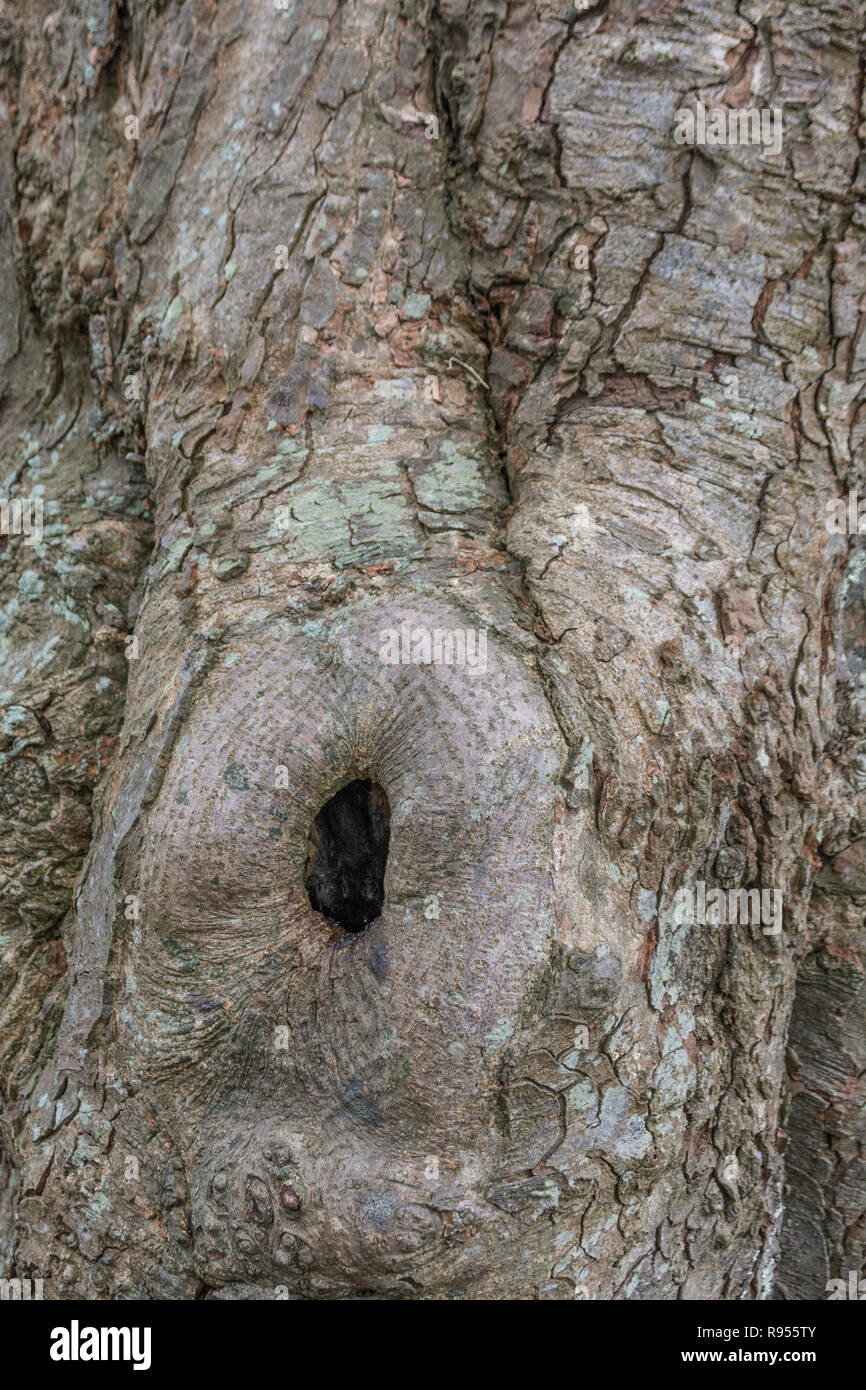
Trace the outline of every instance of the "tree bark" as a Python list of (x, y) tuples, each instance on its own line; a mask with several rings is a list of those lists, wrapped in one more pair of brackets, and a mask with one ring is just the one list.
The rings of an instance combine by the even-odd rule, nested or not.
[[(727, 1299), (824, 1297), (827, 1281), (864, 1265), (865, 636), (862, 540), (825, 526), (826, 504), (863, 489), (864, 269), (862, 7), (849, 2), (511, 4), (499, 0), (100, 1), (89, 6), (36, 3), (4, 20), (3, 497), (44, 499), (44, 537), (4, 537), (2, 1050), (3, 1262), (60, 1298)], [(781, 109), (783, 144), (678, 145), (676, 111)], [(344, 900), (367, 838), (388, 846), (381, 914), (346, 928), (313, 906)], [(772, 915), (715, 926), (681, 920), (681, 891), (763, 892)], [(386, 658), (407, 629), (466, 642), (466, 661)], [(356, 781), (372, 787), (332, 813), (328, 801)]]

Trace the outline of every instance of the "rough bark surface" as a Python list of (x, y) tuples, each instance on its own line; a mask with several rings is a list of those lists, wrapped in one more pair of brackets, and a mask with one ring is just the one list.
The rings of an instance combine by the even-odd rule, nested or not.
[[(864, 1265), (865, 623), (862, 539), (826, 532), (825, 503), (864, 485), (863, 7), (848, 0), (611, 0), (571, 7), (549, 0), (293, 0), (284, 11), (263, 0), (98, 0), (4, 11), (0, 348), (4, 497), (44, 497), (44, 540), (2, 539), (3, 597), (2, 1238), (6, 1271), (42, 1277), (54, 1298), (820, 1298), (828, 1279)], [(391, 813), (383, 909), (366, 930), (347, 933), (313, 909), (308, 893), (312, 827), (327, 800), (356, 779), (382, 787)], [(674, 112), (701, 99), (710, 107), (783, 109), (784, 147), (676, 145)], [(783, 894), (783, 931), (678, 922), (674, 894), (694, 884)], [(487, 661), (475, 666), (384, 663), (381, 635), (406, 625), (487, 632)]]

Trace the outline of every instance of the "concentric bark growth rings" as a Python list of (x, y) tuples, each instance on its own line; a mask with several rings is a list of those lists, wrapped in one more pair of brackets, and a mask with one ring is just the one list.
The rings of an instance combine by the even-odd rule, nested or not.
[(384, 879), (390, 835), (390, 808), (384, 789), (368, 779), (356, 779), (341, 789), (327, 801), (318, 814), (311, 830), (305, 878), (308, 896), (314, 910), (351, 933), (359, 933), (379, 917), (384, 899)]
[[(187, 683), (183, 727), (174, 738), (174, 704), (167, 706), (117, 764), (115, 804), (126, 808), (124, 821), (103, 824), (97, 861), (78, 906), (75, 973), (62, 1041), (65, 1054), (86, 1061), (107, 985), (113, 988), (118, 1026), (98, 1060), (136, 1086), (121, 1117), (124, 1151), (145, 1157), (155, 1114), (183, 1173), (186, 1224), (176, 1252), (210, 1286), (286, 1283), (295, 1296), (361, 1289), (392, 1296), (438, 1229), (440, 1205), (476, 1232), (471, 1254), (474, 1288), (500, 1284), (503, 1260), (525, 1270), (526, 1242), (484, 1198), (489, 1185), (526, 1172), (560, 1135), (560, 1103), (530, 1081), (517, 1088), (506, 1135), (498, 1121), (502, 1072), (522, 1077), (520, 1054), (541, 1005), (556, 928), (551, 855), (564, 746), (540, 685), (512, 634), (507, 605), (488, 593), (490, 615), (397, 587), (307, 622), (257, 621), (221, 637)], [(443, 1240), (423, 1269), (424, 1289), (452, 1288), (454, 1249)], [(420, 640), (404, 661), (403, 630), (432, 635), (429, 657)], [(547, 1277), (549, 1252), (542, 1242), (533, 1256), (537, 1282)], [(433, 659), (435, 633), (443, 634), (441, 663)]]

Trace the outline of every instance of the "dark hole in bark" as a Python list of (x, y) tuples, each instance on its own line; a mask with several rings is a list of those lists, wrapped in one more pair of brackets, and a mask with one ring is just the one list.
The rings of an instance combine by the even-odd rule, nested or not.
[(390, 810), (385, 791), (371, 780), (359, 779), (348, 784), (327, 801), (318, 814), (310, 834), (305, 880), (309, 899), (314, 910), (351, 933), (361, 932), (380, 915), (384, 898), (384, 878), (390, 835)]

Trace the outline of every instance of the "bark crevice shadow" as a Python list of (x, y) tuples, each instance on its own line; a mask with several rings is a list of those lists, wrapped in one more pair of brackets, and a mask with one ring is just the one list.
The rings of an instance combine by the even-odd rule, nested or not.
[(369, 779), (357, 779), (342, 788), (326, 802), (317, 815), (310, 832), (305, 877), (307, 893), (314, 910), (349, 933), (360, 933), (380, 916), (384, 899), (384, 882), (390, 836), (390, 807), (383, 788)]

